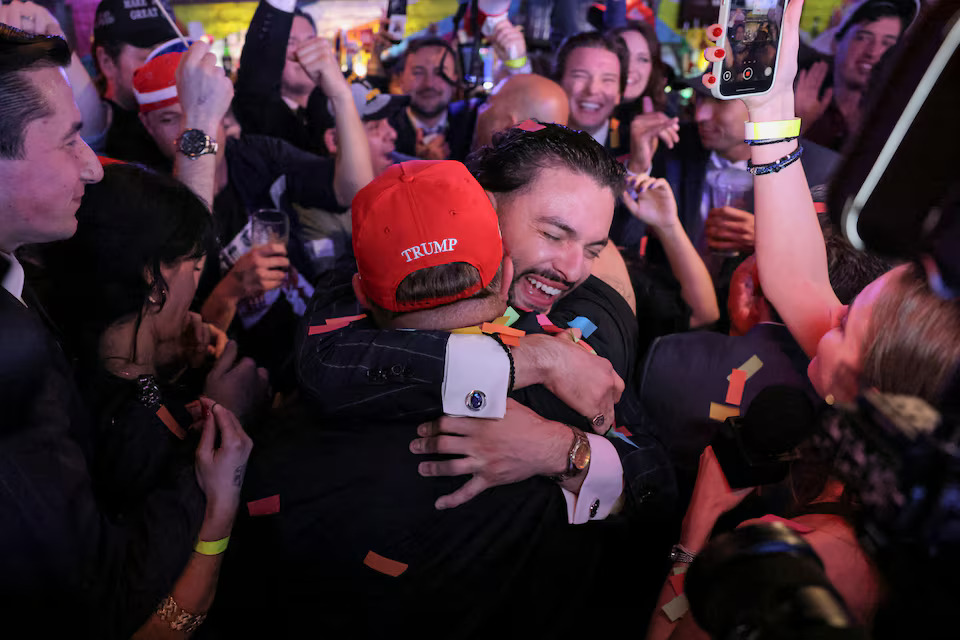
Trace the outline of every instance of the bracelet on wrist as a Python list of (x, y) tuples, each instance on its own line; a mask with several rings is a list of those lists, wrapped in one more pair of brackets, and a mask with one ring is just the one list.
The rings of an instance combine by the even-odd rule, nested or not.
[(778, 138), (798, 137), (800, 133), (801, 123), (800, 117), (787, 120), (760, 122), (754, 122), (748, 121), (744, 123), (745, 127), (745, 132), (744, 139), (748, 141), (753, 140), (780, 139)]
[(797, 135), (792, 137), (778, 138), (763, 139), (757, 140), (744, 140), (745, 143), (750, 146), (761, 146), (786, 142), (797, 140)]
[(203, 555), (212, 556), (221, 554), (227, 549), (230, 538), (228, 535), (227, 537), (213, 541), (204, 541), (198, 540), (194, 548), (195, 551)]
[(490, 334), (493, 339), (499, 343), (504, 350), (508, 358), (509, 364), (509, 381), (507, 393), (510, 394), (514, 390), (515, 384), (515, 362), (510, 347), (503, 340), (499, 333)]
[(172, 596), (168, 595), (155, 611), (155, 614), (162, 620), (168, 623), (171, 629), (175, 631), (181, 631), (187, 634), (193, 633), (206, 620), (206, 614), (196, 614), (188, 612), (182, 609)]
[(672, 562), (689, 563), (693, 562), (697, 554), (679, 543), (673, 546), (669, 554), (669, 558)]
[(504, 61), (504, 65), (511, 69), (518, 70), (523, 68), (528, 64), (528, 59), (526, 55), (519, 58), (506, 60)]
[(755, 165), (749, 159), (747, 165), (748, 171), (755, 176), (765, 175), (771, 173), (776, 173), (797, 161), (801, 157), (803, 150), (803, 146), (798, 144), (797, 149), (776, 161), (771, 163)]

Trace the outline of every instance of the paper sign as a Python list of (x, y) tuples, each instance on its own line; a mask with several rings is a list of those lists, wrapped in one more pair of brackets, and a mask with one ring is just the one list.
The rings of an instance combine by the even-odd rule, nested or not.
[(728, 378), (729, 384), (725, 400), (727, 404), (735, 405), (739, 406), (741, 404), (745, 383), (747, 379), (747, 372), (741, 369), (734, 369)]
[(738, 416), (740, 415), (738, 408), (711, 402), (710, 405), (709, 415), (710, 419), (722, 422), (729, 417)]
[[(747, 375), (745, 379), (749, 380), (763, 365), (762, 361), (755, 355), (754, 355), (736, 369), (745, 371)], [(726, 380), (730, 381), (730, 376), (728, 376)]]
[(386, 558), (370, 550), (364, 559), (363, 564), (378, 572), (383, 573), (392, 577), (396, 577), (405, 572), (408, 567), (407, 564)]

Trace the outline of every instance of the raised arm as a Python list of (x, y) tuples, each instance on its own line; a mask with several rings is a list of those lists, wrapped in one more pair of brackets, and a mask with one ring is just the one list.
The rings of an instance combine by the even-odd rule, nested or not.
[(304, 70), (329, 99), (333, 106), (337, 136), (339, 141), (334, 179), (334, 191), (338, 202), (343, 206), (348, 206), (358, 191), (374, 178), (367, 137), (353, 98), (351, 88), (342, 75), (339, 63), (328, 40), (317, 38), (306, 42), (297, 49), (296, 56)]
[(679, 220), (676, 202), (668, 183), (663, 179), (655, 179), (646, 175), (636, 176), (634, 184), (636, 199), (625, 192), (621, 198), (633, 215), (650, 226), (663, 247), (673, 273), (681, 286), (681, 297), (691, 307), (690, 327), (698, 327), (714, 323), (719, 317), (719, 309), (712, 280), (701, 257), (693, 246)]
[[(783, 319), (794, 337), (809, 356), (815, 354), (819, 340), (833, 325), (834, 320), (843, 308), (830, 286), (824, 242), (801, 162), (796, 162), (780, 171), (755, 177), (754, 188), (756, 227), (756, 251), (760, 280), (765, 295)], [(744, 100), (752, 122), (789, 120), (795, 117), (793, 84), (797, 71), (799, 21), (803, 5), (802, 0), (791, 0), (786, 8), (779, 65), (773, 89), (766, 95)], [(793, 141), (751, 147), (751, 160), (756, 165), (774, 162), (794, 151), (799, 143)]]
[(243, 112), (250, 108), (256, 109), (257, 104), (265, 98), (279, 97), (283, 70), (285, 65), (287, 44), (293, 21), (293, 12), (296, 5), (295, 0), (261, 0), (250, 23), (241, 57), (236, 84), (236, 108)]

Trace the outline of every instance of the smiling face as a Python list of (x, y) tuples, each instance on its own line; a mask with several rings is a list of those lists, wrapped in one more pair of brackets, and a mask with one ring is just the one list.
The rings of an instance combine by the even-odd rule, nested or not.
[(854, 399), (858, 390), (858, 379), (863, 367), (864, 341), (876, 302), (884, 293), (891, 282), (901, 277), (907, 267), (903, 266), (888, 272), (864, 288), (851, 305), (841, 307), (832, 320), (832, 328), (820, 339), (815, 356), (808, 365), (808, 375), (815, 389), (822, 398), (832, 394), (837, 401), (848, 402)]
[(866, 88), (873, 68), (885, 52), (896, 43), (901, 33), (901, 21), (895, 17), (884, 17), (875, 21), (858, 24), (850, 28), (836, 46), (834, 69), (837, 80), (853, 90), (862, 91)]
[(747, 109), (741, 100), (721, 100), (697, 94), (695, 112), (695, 118), (699, 135), (705, 148), (716, 152), (729, 159), (738, 151), (749, 152), (749, 148), (743, 141), (744, 121), (749, 119)]
[(504, 244), (514, 265), (514, 276), (510, 291), (510, 303), (519, 309), (547, 312), (556, 302), (588, 277), (594, 260), (607, 243), (615, 201), (612, 189), (601, 186), (592, 178), (561, 167), (541, 169), (536, 178), (520, 191), (506, 194), (494, 195)]
[(441, 114), (449, 106), (456, 88), (445, 79), (457, 80), (456, 61), (446, 48), (438, 46), (426, 46), (407, 55), (401, 81), (403, 93), (410, 96), (410, 108), (416, 115), (426, 118), (432, 118)]
[(561, 84), (569, 99), (570, 111), (569, 123), (572, 128), (584, 130), (592, 134), (601, 129), (608, 121), (614, 109), (620, 101), (620, 63), (616, 54), (606, 49), (591, 47), (580, 47), (571, 51), (566, 61)]
[(103, 176), (103, 170), (95, 154), (79, 135), (81, 116), (62, 70), (56, 67), (21, 72), (37, 88), (51, 114), (31, 121), (26, 125), (23, 141), (23, 158), (0, 158), (0, 220), (0, 250), (10, 252), (22, 244), (46, 242), (68, 238), (76, 232), (76, 214), (86, 184), (100, 181)]
[(623, 31), (620, 36), (627, 46), (630, 55), (626, 89), (622, 99), (626, 102), (632, 101), (641, 96), (646, 89), (652, 70), (652, 59), (649, 44), (642, 34), (635, 30)]

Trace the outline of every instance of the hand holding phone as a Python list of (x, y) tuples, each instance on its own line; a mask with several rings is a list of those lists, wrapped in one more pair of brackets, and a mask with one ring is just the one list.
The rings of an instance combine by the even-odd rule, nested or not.
[(766, 94), (773, 86), (776, 78), (781, 49), (783, 20), (786, 0), (722, 0), (719, 23), (707, 29), (707, 36), (716, 41), (718, 46), (705, 51), (705, 57), (713, 63), (712, 80), (708, 85), (714, 96), (720, 99), (730, 99)]

